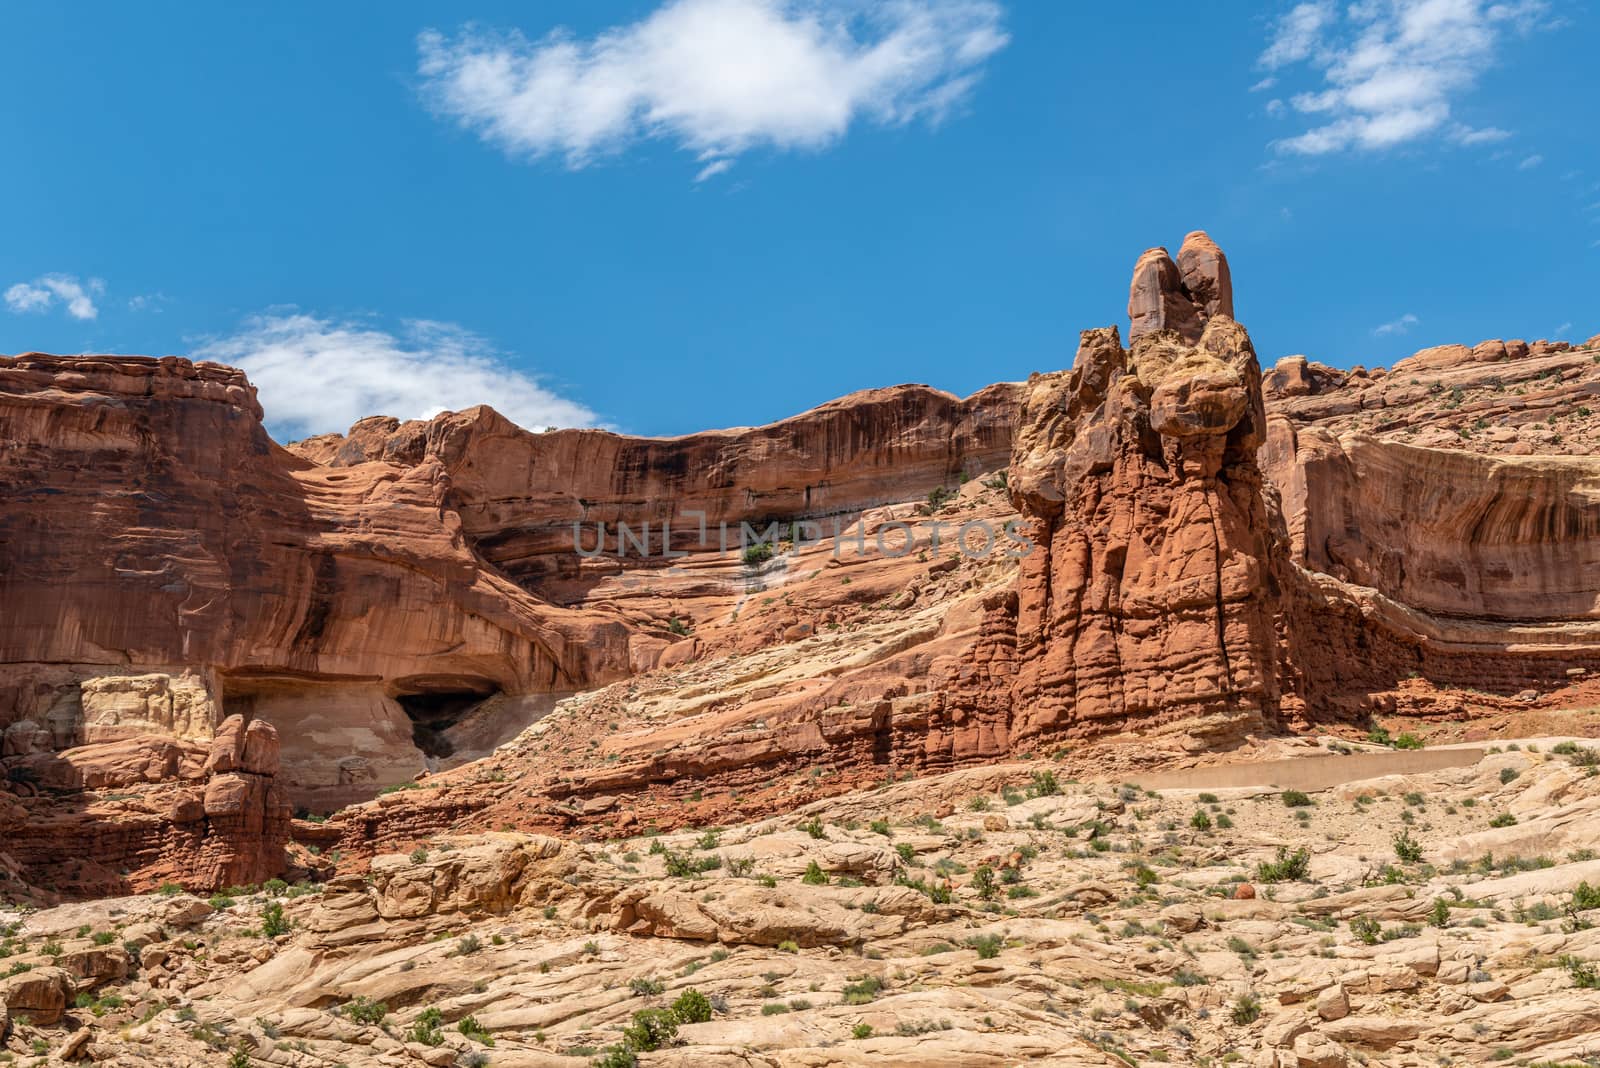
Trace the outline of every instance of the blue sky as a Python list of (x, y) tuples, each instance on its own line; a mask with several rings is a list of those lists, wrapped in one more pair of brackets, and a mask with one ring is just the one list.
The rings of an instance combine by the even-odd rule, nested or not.
[(331, 5), (7, 4), (0, 15), (9, 100), (1, 107), (0, 350), (204, 355), (248, 367), (279, 438), (341, 428), (361, 413), (411, 416), (488, 401), (529, 425), (599, 424), (651, 435), (771, 421), (855, 389), (913, 380), (960, 392), (1069, 364), (1080, 328), (1124, 321), (1128, 275), (1140, 250), (1207, 228), (1232, 259), (1239, 313), (1266, 364), (1290, 352), (1341, 365), (1386, 363), (1425, 345), (1500, 336), (1585, 338), (1600, 331), (1600, 155), (1593, 134), (1599, 91), (1597, 11), (1578, 3), (1365, 0), (1361, 3), (1114, 5), (905, 0), (863, 8), (841, 0)]

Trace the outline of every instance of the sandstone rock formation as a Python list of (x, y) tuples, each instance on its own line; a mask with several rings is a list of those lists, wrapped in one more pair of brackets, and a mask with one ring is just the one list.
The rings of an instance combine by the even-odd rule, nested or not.
[[(388, 434), (375, 433), (377, 421), (362, 421), (337, 448), (323, 438), (291, 447), (339, 466), (379, 459), (402, 464), (437, 463), (449, 481), (449, 505), (459, 517), (464, 535), (482, 558), (523, 586), (559, 602), (581, 598), (596, 573), (616, 570), (619, 554), (661, 566), (662, 532), (670, 527), (675, 551), (719, 546), (720, 526), (730, 524), (735, 545), (741, 523), (851, 517), (877, 506), (913, 499), (959, 478), (1004, 466), (1015, 424), (1017, 386), (999, 383), (963, 400), (925, 386), (900, 386), (856, 393), (768, 426), (708, 432), (668, 439), (632, 438), (600, 430), (525, 431), (487, 407), (442, 415), (427, 423), (389, 424)], [(651, 561), (630, 542), (626, 553), (617, 553), (619, 522), (650, 547)], [(575, 550), (575, 536), (586, 553), (599, 548), (602, 527), (607, 537), (593, 562)]]
[[(1288, 356), (1264, 377), (1234, 309), (1230, 265), (1213, 240), (1197, 231), (1177, 252), (1146, 251), (1130, 284), (1128, 345), (1115, 328), (1085, 331), (1072, 367), (959, 398), (919, 385), (864, 391), (772, 425), (653, 440), (585, 430), (529, 433), (485, 406), (410, 423), (382, 416), (281, 449), (266, 436), (250, 385), (235, 370), (173, 358), (21, 356), (0, 361), (0, 754), (13, 798), (0, 816), (17, 833), (0, 875), (73, 893), (147, 886), (182, 872), (194, 885), (258, 880), (284, 864), (287, 838), (357, 857), (461, 823), (560, 830), (599, 824), (620, 832), (735, 802), (761, 813), (794, 799), (791, 775), (827, 768), (804, 798), (882, 777), (998, 759), (1063, 739), (1142, 737), (1148, 754), (1216, 749), (1285, 727), (1357, 723), (1404, 702), (1436, 702), (1407, 683), (1538, 697), (1600, 668), (1594, 451), (1600, 448), (1600, 353), (1564, 342), (1494, 341), (1428, 350), (1390, 370), (1338, 369)], [(856, 550), (786, 543), (768, 560), (720, 551), (720, 527), (804, 521), (860, 525)], [(950, 546), (951, 527), (1015, 523), (1032, 551), (970, 559)], [(288, 805), (328, 811), (400, 789), (324, 824), (288, 820)], [(888, 533), (903, 552), (865, 547)]]
[(1015, 745), (1053, 734), (1081, 736), (1132, 728), (1151, 732), (1174, 724), (1195, 737), (1234, 737), (1276, 721), (1279, 672), (1274, 538), (1256, 455), (1266, 428), (1258, 363), (1246, 332), (1231, 317), (1231, 277), (1221, 251), (1202, 233), (1186, 238), (1180, 267), (1160, 248), (1141, 256), (1131, 289), (1132, 349), (1124, 349), (1115, 328), (1085, 331), (1071, 371), (1033, 376), (1024, 401), (1010, 467), (1010, 490), (1037, 550), (1022, 559), (1014, 595), (995, 599), (977, 658), (987, 677), (968, 676), (956, 685), (979, 721), (1004, 716), (1001, 732)]

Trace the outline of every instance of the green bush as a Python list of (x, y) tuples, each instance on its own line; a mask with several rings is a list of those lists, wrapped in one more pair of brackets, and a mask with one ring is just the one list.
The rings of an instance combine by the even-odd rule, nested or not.
[(1600, 989), (1600, 970), (1596, 969), (1595, 965), (1570, 955), (1564, 955), (1559, 958), (1559, 964), (1567, 970), (1572, 981), (1575, 986), (1582, 989)]
[(1501, 828), (1516, 825), (1517, 821), (1516, 817), (1512, 814), (1508, 812), (1503, 812), (1492, 818), (1489, 822), (1490, 828)]
[(998, 956), (1004, 945), (1004, 939), (998, 935), (986, 934), (968, 938), (966, 944), (977, 952), (980, 959), (992, 959)]
[(815, 860), (809, 862), (801, 880), (806, 885), (826, 885), (830, 882), (827, 875), (821, 868)]
[(1292, 853), (1284, 846), (1279, 846), (1275, 861), (1258, 863), (1257, 876), (1260, 882), (1272, 883), (1286, 881), (1296, 881), (1305, 879), (1309, 870), (1310, 853), (1306, 847), (1301, 847)]
[(273, 938), (286, 934), (290, 931), (291, 925), (285, 917), (283, 906), (276, 902), (271, 902), (264, 907), (261, 914), (262, 924), (261, 930), (264, 937)]
[(1381, 940), (1382, 934), (1381, 924), (1376, 919), (1365, 916), (1352, 917), (1349, 923), (1352, 934), (1365, 944), (1371, 945), (1376, 944)]
[(1393, 836), (1393, 847), (1399, 860), (1405, 863), (1417, 863), (1422, 860), (1423, 852), (1421, 845), (1410, 834), (1408, 830), (1402, 830)]
[(485, 1027), (473, 1015), (468, 1015), (457, 1022), (457, 1031), (469, 1039), (484, 1045), (493, 1045), (494, 1041)]
[(364, 997), (356, 997), (345, 1003), (342, 1008), (342, 1014), (357, 1023), (381, 1026), (389, 1011), (385, 1002), (373, 1002)]
[(848, 984), (843, 989), (843, 1003), (849, 1005), (862, 1005), (873, 1001), (884, 988), (883, 982), (875, 976), (864, 976)]
[(1293, 808), (1310, 806), (1314, 804), (1313, 800), (1304, 792), (1296, 790), (1286, 790), (1281, 795), (1281, 800), (1285, 807)]
[(1206, 832), (1212, 830), (1213, 826), (1213, 822), (1206, 812), (1202, 809), (1197, 809), (1191, 817), (1189, 822), (1191, 827), (1197, 831)]
[(681, 1023), (700, 1023), (709, 1021), (712, 1016), (713, 1008), (709, 998), (697, 990), (689, 989), (680, 994), (672, 1003), (671, 1010), (675, 1018)]
[(1261, 1004), (1255, 995), (1247, 993), (1239, 998), (1235, 1003), (1231, 1011), (1231, 1019), (1236, 1025), (1243, 1026), (1252, 1023), (1261, 1016)]
[(415, 1042), (432, 1047), (443, 1045), (444, 1037), (440, 1028), (442, 1013), (435, 1006), (423, 1010), (406, 1033), (407, 1041)]
[(1416, 735), (1411, 733), (1403, 733), (1394, 739), (1392, 744), (1395, 749), (1404, 750), (1419, 750), (1425, 747), (1424, 741)]
[(774, 554), (774, 547), (770, 542), (760, 541), (745, 547), (742, 553), (742, 560), (745, 566), (753, 568), (758, 567), (771, 559)]
[(638, 1052), (654, 1051), (672, 1043), (676, 1038), (679, 1023), (677, 1018), (670, 1009), (653, 1008), (637, 1011), (633, 1015), (631, 1023), (623, 1028), (623, 1040), (628, 1049)]

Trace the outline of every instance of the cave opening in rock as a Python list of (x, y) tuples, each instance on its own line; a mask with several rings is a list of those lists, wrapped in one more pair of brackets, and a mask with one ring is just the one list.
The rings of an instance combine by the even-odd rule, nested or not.
[(395, 699), (411, 720), (413, 742), (427, 757), (444, 758), (452, 756), (456, 748), (446, 733), (474, 707), (490, 695), (479, 691), (450, 691), (401, 694)]

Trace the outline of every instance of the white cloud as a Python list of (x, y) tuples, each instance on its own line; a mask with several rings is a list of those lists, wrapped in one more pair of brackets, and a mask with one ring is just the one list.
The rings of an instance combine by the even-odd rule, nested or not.
[(1253, 93), (1266, 91), (1274, 87), (1277, 83), (1277, 78), (1272, 76), (1266, 76), (1250, 86), (1249, 92)]
[(161, 293), (135, 295), (128, 300), (127, 305), (130, 311), (159, 313), (163, 310), (162, 306), (170, 301), (169, 297)]
[(1552, 334), (1553, 337), (1558, 339), (1564, 334), (1568, 332), (1572, 329), (1573, 325), (1569, 320), (1556, 327)]
[(1299, 3), (1280, 19), (1273, 41), (1260, 58), (1261, 64), (1270, 70), (1307, 60), (1319, 45), (1324, 32), (1335, 20), (1334, 4), (1325, 1), (1319, 2)]
[(93, 298), (104, 292), (104, 281), (93, 278), (83, 281), (71, 275), (49, 274), (36, 279), (29, 283), (16, 283), (5, 290), (4, 298), (8, 308), (14, 313), (45, 312), (58, 303), (63, 304), (68, 315), (79, 320), (91, 320), (97, 318), (98, 310)]
[(1280, 153), (1318, 155), (1348, 150), (1380, 150), (1442, 134), (1463, 145), (1492, 143), (1510, 135), (1494, 126), (1476, 130), (1451, 120), (1453, 104), (1473, 89), (1483, 71), (1495, 64), (1508, 38), (1547, 25), (1545, 0), (1518, 0), (1512, 3), (1490, 3), (1483, 0), (1359, 0), (1340, 10), (1330, 2), (1300, 3), (1279, 19), (1273, 38), (1259, 59), (1259, 65), (1272, 72), (1305, 64), (1320, 78), (1316, 88), (1290, 97), (1296, 112), (1317, 118), (1299, 135), (1273, 142)]
[(465, 29), (453, 38), (428, 29), (418, 39), (424, 95), (432, 107), (516, 158), (560, 157), (573, 169), (647, 139), (662, 139), (694, 153), (702, 165), (697, 181), (726, 170), (735, 156), (754, 148), (817, 149), (836, 142), (856, 120), (896, 126), (920, 119), (936, 124), (971, 93), (988, 58), (1007, 44), (999, 6), (990, 0), (901, 0), (873, 6), (840, 0), (669, 0), (642, 19), (581, 40), (559, 29), (534, 42), (518, 34)]
[(1543, 155), (1535, 154), (1523, 159), (1518, 165), (1517, 169), (1524, 171), (1533, 169), (1541, 165), (1544, 161)]
[(1384, 336), (1408, 333), (1412, 327), (1420, 323), (1420, 319), (1412, 313), (1406, 313), (1397, 319), (1389, 322), (1384, 323), (1373, 329), (1372, 333), (1376, 336)]
[(243, 369), (256, 387), (269, 424), (281, 438), (344, 430), (360, 418), (381, 413), (409, 420), (486, 403), (521, 426), (539, 430), (549, 425), (587, 426), (596, 424), (595, 413), (546, 389), (532, 377), (511, 367), (484, 339), (453, 324), (408, 319), (397, 335), (368, 325), (292, 312), (251, 317), (235, 335), (209, 339), (192, 353), (193, 358), (226, 363)]
[(1457, 124), (1451, 131), (1451, 137), (1459, 144), (1466, 146), (1495, 143), (1506, 140), (1512, 136), (1510, 131), (1491, 126), (1475, 129), (1465, 125)]

